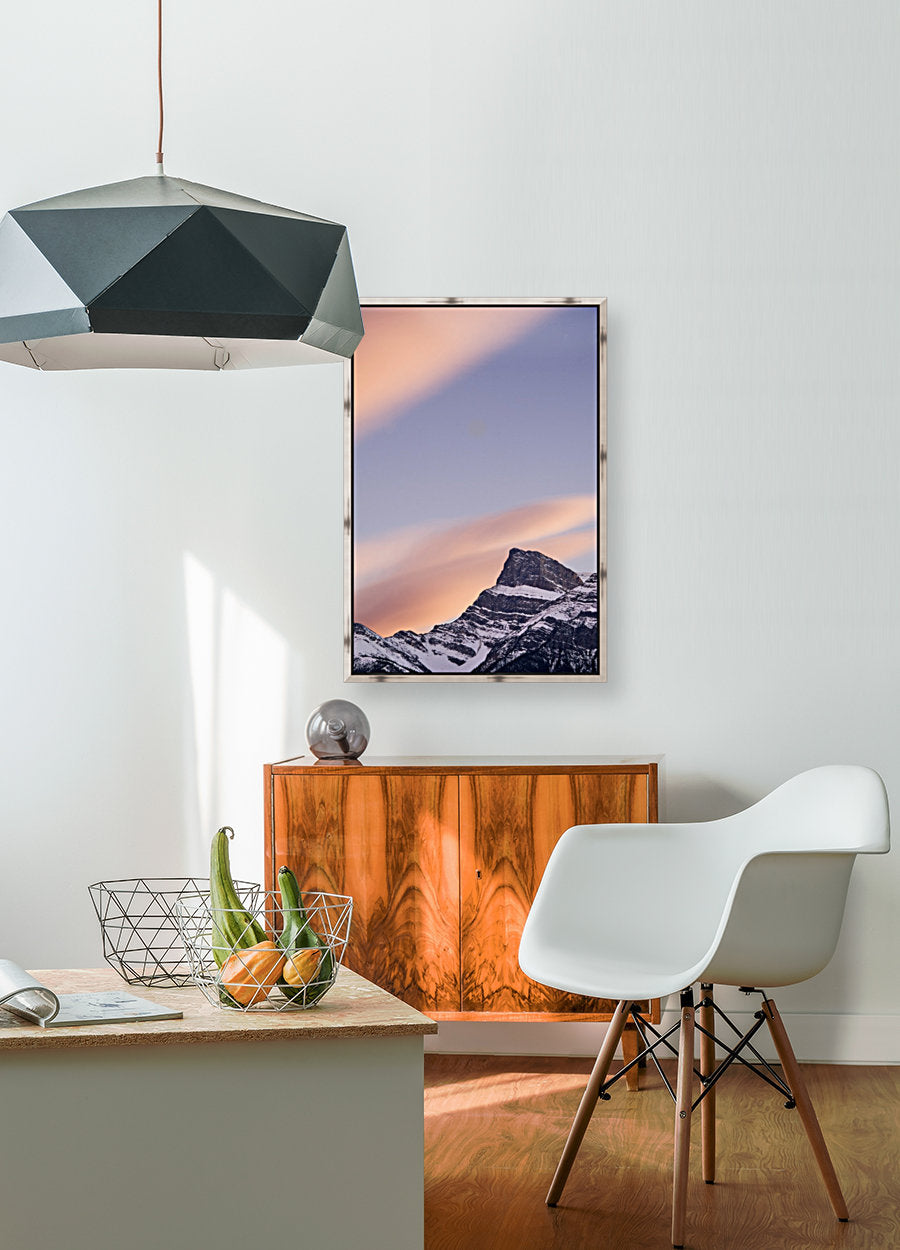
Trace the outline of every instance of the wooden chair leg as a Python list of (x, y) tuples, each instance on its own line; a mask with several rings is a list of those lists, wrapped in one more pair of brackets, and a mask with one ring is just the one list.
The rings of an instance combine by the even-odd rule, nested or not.
[[(624, 1028), (621, 1041), (623, 1060), (625, 1065), (637, 1058), (640, 1046), (640, 1038), (636, 1028), (631, 1023)], [(630, 1092), (640, 1091), (640, 1069), (636, 1063), (625, 1075), (626, 1088)]]
[[(713, 1184), (715, 1180), (716, 1138), (716, 1089), (713, 1085), (700, 1102), (701, 1124), (702, 1178), (708, 1184)], [(715, 1032), (715, 1015), (713, 1007), (713, 985), (701, 984), (701, 1004), (698, 1010), (698, 1023), (711, 1034)], [(715, 1039), (701, 1033), (699, 1046), (701, 1076), (708, 1077), (715, 1070)]]
[(581, 1100), (545, 1201), (548, 1206), (555, 1206), (561, 1194), (599, 1097), (600, 1089), (605, 1081), (628, 1017), (631, 1002), (623, 1001), (618, 1004), (611, 1020), (600, 1051)]
[(693, 1097), (694, 1031), (694, 1010), (690, 991), (686, 991), (682, 996), (676, 1099), (672, 1233), (672, 1245), (679, 1248), (684, 1246), (684, 1234), (690, 1141), (691, 1112)]
[(849, 1214), (823, 1135), (796, 1058), (782, 1020), (773, 1001), (764, 997), (762, 1006), (778, 1057), (818, 1165), (832, 1206), (838, 1221), (849, 1221)]

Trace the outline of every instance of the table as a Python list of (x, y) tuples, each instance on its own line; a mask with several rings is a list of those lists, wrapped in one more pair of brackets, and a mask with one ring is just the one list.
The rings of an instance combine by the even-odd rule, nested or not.
[[(423, 1243), (423, 1035), (438, 1031), (435, 1022), (343, 967), (334, 986), (317, 1007), (307, 1011), (238, 1013), (211, 1006), (198, 990), (130, 987), (134, 995), (183, 1010), (183, 1019), (49, 1029), (11, 1024), (6, 1012), (0, 1030), (0, 1210), (4, 1242), (33, 1250), (145, 1250), (248, 1249), (254, 1246), (301, 1245), (311, 1250), (421, 1250)], [(34, 978), (60, 993), (124, 988), (116, 973), (104, 970), (33, 971)]]

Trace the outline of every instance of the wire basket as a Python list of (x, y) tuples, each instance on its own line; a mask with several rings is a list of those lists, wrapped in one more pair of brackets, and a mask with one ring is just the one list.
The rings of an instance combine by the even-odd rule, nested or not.
[(352, 912), (352, 897), (318, 892), (305, 892), (299, 896), (306, 920), (301, 936), (286, 953), (278, 943), (288, 920), (279, 893), (267, 892), (245, 910), (223, 909), (214, 914), (209, 895), (181, 897), (174, 909), (189, 963), (193, 980), (212, 1004), (234, 1010), (301, 1010), (315, 1006), (334, 983), (348, 939)]
[[(165, 987), (183, 987), (193, 984), (190, 963), (180, 935), (174, 908), (178, 900), (188, 897), (194, 898), (209, 894), (209, 878), (142, 878), (100, 882), (89, 885), (89, 891), (101, 928), (104, 959), (129, 983)], [(261, 886), (243, 881), (235, 883), (239, 898), (250, 908), (257, 907)]]

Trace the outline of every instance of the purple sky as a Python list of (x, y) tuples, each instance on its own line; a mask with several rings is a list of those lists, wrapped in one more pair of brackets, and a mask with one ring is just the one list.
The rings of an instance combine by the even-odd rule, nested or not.
[[(358, 553), (367, 544), (413, 527), (434, 528), (436, 545), (442, 529), (573, 496), (595, 496), (597, 487), (597, 311), (594, 307), (570, 306), (546, 310), (543, 321), (488, 355), (466, 363), (425, 394), (397, 401), (388, 421), (354, 433), (354, 541)], [(378, 308), (363, 308), (368, 356), (379, 350), (379, 335), (396, 327)], [(584, 573), (597, 568), (593, 535), (580, 542), (567, 563)], [(466, 317), (467, 308), (439, 309), (443, 316)], [(366, 375), (361, 367), (354, 382), (362, 388)], [(384, 350), (396, 355), (398, 345), (384, 341)], [(525, 533), (520, 544), (513, 535), (509, 545), (529, 545)], [(362, 587), (364, 569), (358, 564), (358, 587)]]

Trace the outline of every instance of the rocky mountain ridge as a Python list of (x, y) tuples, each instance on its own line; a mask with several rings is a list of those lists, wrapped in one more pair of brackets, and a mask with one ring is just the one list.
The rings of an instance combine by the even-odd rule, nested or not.
[(354, 625), (353, 674), (366, 675), (469, 673), (485, 675), (541, 674), (560, 675), (590, 675), (598, 672), (598, 586), (596, 573), (584, 577), (541, 552), (512, 548), (494, 585), (483, 590), (460, 616), (422, 633), (405, 630), (383, 637), (359, 622)]

